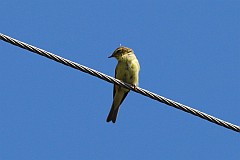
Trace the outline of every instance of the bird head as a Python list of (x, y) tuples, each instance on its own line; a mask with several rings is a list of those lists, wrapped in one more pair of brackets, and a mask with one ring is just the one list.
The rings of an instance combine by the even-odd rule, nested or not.
[(133, 50), (127, 47), (121, 46), (119, 47), (113, 52), (111, 56), (107, 57), (110, 58), (114, 57), (118, 60), (119, 60), (125, 55), (130, 54), (128, 53), (133, 53)]

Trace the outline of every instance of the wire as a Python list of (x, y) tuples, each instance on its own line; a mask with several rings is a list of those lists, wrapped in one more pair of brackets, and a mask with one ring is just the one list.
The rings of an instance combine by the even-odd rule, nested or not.
[(196, 116), (216, 124), (232, 130), (238, 132), (240, 132), (240, 126), (235, 125), (212, 116), (200, 111), (187, 106), (169, 99), (146, 90), (139, 87), (134, 87), (131, 85), (123, 82), (119, 80), (107, 75), (77, 63), (61, 57), (51, 53), (39, 48), (33, 46), (26, 43), (22, 42), (0, 33), (0, 39), (6, 42), (10, 43), (14, 45), (30, 51), (58, 62), (76, 69), (92, 75), (97, 77), (108, 82), (124, 87), (148, 97), (173, 107), (189, 113)]

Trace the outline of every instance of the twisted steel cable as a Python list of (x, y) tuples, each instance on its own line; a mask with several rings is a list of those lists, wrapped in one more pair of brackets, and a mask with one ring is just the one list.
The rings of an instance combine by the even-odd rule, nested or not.
[(76, 69), (92, 75), (108, 82), (124, 87), (148, 97), (173, 107), (189, 113), (196, 116), (204, 119), (216, 124), (232, 130), (238, 132), (240, 132), (240, 126), (235, 125), (212, 116), (200, 111), (187, 106), (169, 99), (146, 90), (139, 87), (134, 87), (131, 85), (123, 82), (119, 80), (107, 75), (77, 63), (61, 57), (51, 53), (39, 48), (33, 46), (26, 43), (22, 42), (0, 33), (0, 39), (6, 42), (10, 43), (14, 45), (30, 51), (58, 62)]

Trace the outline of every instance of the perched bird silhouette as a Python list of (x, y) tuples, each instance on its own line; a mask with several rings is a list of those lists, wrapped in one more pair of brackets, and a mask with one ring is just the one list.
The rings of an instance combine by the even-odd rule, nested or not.
[[(135, 87), (138, 86), (139, 76), (140, 66), (138, 61), (132, 49), (122, 46), (120, 46), (114, 51), (112, 55), (107, 58), (109, 58), (113, 57), (117, 59), (118, 63), (115, 70), (115, 78), (132, 85)], [(126, 97), (130, 90), (120, 86), (114, 84), (113, 95), (113, 101), (112, 106), (106, 121), (108, 122), (112, 121), (114, 124), (116, 121), (117, 117), (120, 106)]]

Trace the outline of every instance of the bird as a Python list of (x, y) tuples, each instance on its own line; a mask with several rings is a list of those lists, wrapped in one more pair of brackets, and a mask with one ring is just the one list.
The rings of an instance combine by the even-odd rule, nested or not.
[[(135, 88), (138, 86), (139, 82), (139, 77), (140, 65), (137, 58), (134, 53), (134, 51), (130, 48), (124, 46), (120, 46), (107, 58), (111, 58), (113, 57), (117, 59), (118, 63), (115, 70), (115, 78), (124, 82), (130, 84)], [(115, 84), (114, 83), (113, 92), (113, 100), (111, 108), (107, 118), (106, 121), (115, 123), (117, 118), (118, 113), (120, 106), (128, 94), (130, 90)]]

